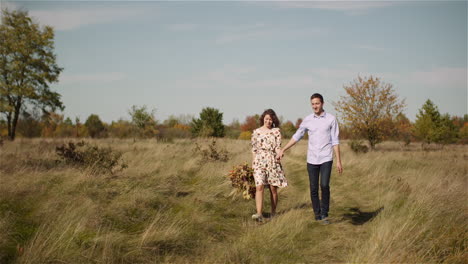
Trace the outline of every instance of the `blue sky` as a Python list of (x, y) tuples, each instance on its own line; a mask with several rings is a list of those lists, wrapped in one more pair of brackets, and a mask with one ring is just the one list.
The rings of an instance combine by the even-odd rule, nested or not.
[(265, 108), (272, 108), (286, 120), (294, 121), (311, 113), (309, 98), (312, 93), (319, 92), (325, 96), (325, 110), (336, 113), (331, 104), (345, 94), (343, 87), (359, 75), (381, 77), (384, 82), (392, 84), (400, 97), (406, 100), (405, 114), (413, 121), (418, 110), (427, 99), (433, 100), (441, 112), (453, 115), (467, 114), (467, 1), (304, 1), (300, 2), (284, 1), (222, 1), (8, 1), (1, 0), (2, 7), (26, 9), (39, 23), (53, 26), (56, 31), (55, 45), (59, 64), (64, 70), (58, 83), (52, 87), (62, 95), (65, 116), (85, 120), (91, 113), (98, 114), (106, 123), (120, 118), (129, 119), (128, 111), (132, 105), (145, 106), (156, 109), (156, 118), (163, 121), (170, 115), (188, 114), (197, 116), (203, 107), (215, 107), (224, 113), (224, 121), (227, 125), (234, 119), (244, 120), (247, 115), (260, 114)]

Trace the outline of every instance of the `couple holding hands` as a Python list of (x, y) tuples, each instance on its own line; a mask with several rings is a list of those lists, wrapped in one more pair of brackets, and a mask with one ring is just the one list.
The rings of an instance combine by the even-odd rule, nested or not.
[[(336, 118), (332, 115), (325, 112), (323, 108), (324, 102), (322, 95), (315, 93), (310, 97), (313, 112), (304, 119), (295, 133), (285, 147), (281, 149), (281, 133), (279, 129), (279, 120), (275, 113), (272, 109), (265, 110), (260, 119), (260, 123), (261, 127), (254, 130), (251, 139), (253, 158), (252, 166), (254, 171), (254, 175), (256, 187), (256, 213), (252, 215), (252, 219), (259, 221), (263, 221), (262, 209), (263, 209), (263, 197), (264, 187), (266, 186), (270, 189), (271, 203), (271, 217), (275, 216), (278, 199), (278, 195), (277, 190), (288, 185), (283, 169), (280, 162), (285, 152), (294, 145), (308, 132), (307, 170), (309, 177), (311, 201), (316, 220), (322, 221), (323, 224), (329, 224), (328, 217), (330, 198), (330, 189), (329, 185), (333, 161), (333, 151), (335, 152), (336, 166), (339, 173), (343, 171), (341, 161), (339, 143), (339, 130)], [(319, 183), (320, 181), (321, 199), (319, 197)]]

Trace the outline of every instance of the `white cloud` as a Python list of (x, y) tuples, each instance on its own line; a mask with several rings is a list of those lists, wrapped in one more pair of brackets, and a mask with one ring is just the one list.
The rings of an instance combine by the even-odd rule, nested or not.
[(218, 44), (224, 44), (233, 42), (237, 41), (258, 39), (261, 38), (273, 38), (277, 37), (282, 39), (287, 38), (289, 39), (299, 37), (310, 35), (315, 35), (325, 33), (326, 29), (313, 28), (301, 29), (290, 29), (282, 27), (277, 27), (269, 26), (262, 24), (258, 24), (250, 27), (241, 27), (234, 30), (228, 30), (220, 34), (214, 41)]
[(200, 26), (196, 24), (185, 23), (183, 24), (172, 24), (167, 26), (168, 29), (174, 31), (191, 31), (196, 29)]
[(246, 40), (258, 38), (271, 36), (275, 34), (275, 30), (269, 29), (264, 29), (262, 30), (254, 30), (242, 32), (224, 33), (217, 37), (215, 41), (218, 44), (223, 44), (241, 40)]
[(279, 2), (274, 2), (277, 6), (285, 8), (312, 8), (316, 9), (337, 10), (341, 11), (362, 10), (366, 10), (374, 8), (380, 8), (390, 6), (394, 4), (392, 2), (372, 1), (277, 1)]
[(372, 9), (383, 8), (400, 4), (405, 3), (402, 1), (381, 1), (377, 0), (371, 1), (341, 0), (336, 1), (336, 0), (309, 1), (307, 0), (298, 1), (292, 0), (279, 0), (277, 1), (264, 1), (254, 2), (255, 5), (271, 6), (279, 8), (296, 9), (316, 9), (338, 11), (344, 12), (356, 15), (364, 13)]
[(73, 30), (87, 25), (107, 23), (135, 17), (140, 17), (147, 14), (152, 14), (153, 11), (146, 8), (109, 7), (95, 7), (93, 8), (90, 7), (86, 8), (67, 9), (41, 10), (34, 10), (30, 11), (30, 15), (38, 20), (42, 24), (49, 25), (60, 31)]
[(368, 45), (358, 45), (360, 46), (356, 46), (356, 48), (361, 49), (363, 49), (371, 51), (382, 51), (386, 50), (384, 48)]
[(436, 88), (444, 89), (446, 87), (463, 87), (467, 88), (467, 83), (468, 69), (460, 67), (458, 68), (443, 67), (439, 67), (426, 71), (418, 71), (410, 73), (406, 78), (407, 81), (414, 84), (420, 84), (426, 86), (430, 86)]
[(126, 78), (126, 74), (119, 72), (112, 72), (108, 73), (104, 73), (82, 74), (64, 74), (60, 76), (59, 84), (69, 84), (85, 82), (89, 82), (93, 83), (100, 82), (98, 83), (113, 82), (120, 81)]

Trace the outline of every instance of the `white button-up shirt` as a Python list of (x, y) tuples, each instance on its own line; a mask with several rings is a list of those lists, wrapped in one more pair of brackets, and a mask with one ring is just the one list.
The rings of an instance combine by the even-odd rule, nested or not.
[(304, 136), (305, 132), (308, 132), (308, 142), (307, 163), (318, 165), (333, 160), (333, 146), (338, 145), (339, 143), (339, 129), (336, 117), (329, 113), (323, 112), (319, 117), (313, 113), (307, 116), (302, 122), (293, 137), (296, 142), (300, 140)]

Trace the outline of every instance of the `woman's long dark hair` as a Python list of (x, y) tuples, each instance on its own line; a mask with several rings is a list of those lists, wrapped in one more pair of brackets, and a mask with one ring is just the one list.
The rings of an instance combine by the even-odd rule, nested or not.
[(268, 109), (264, 111), (262, 115), (261, 115), (259, 120), (260, 126), (263, 126), (264, 124), (264, 119), (266, 115), (269, 115), (272, 119), (273, 122), (272, 127), (278, 127), (280, 126), (280, 122), (275, 112), (271, 109)]

